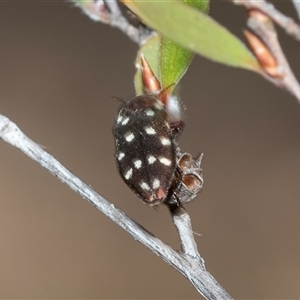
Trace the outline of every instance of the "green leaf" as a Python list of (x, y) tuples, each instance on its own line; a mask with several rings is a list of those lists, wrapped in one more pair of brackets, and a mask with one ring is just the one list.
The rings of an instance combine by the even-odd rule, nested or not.
[(244, 68), (249, 70), (258, 71), (260, 67), (256, 59), (241, 41), (233, 35), (225, 28), (209, 17), (197, 10), (184, 3), (177, 1), (168, 2), (164, 1), (153, 2), (147, 1), (121, 0), (148, 25), (166, 37), (172, 40), (179, 45), (189, 50), (199, 54), (214, 61), (236, 67)]
[(163, 89), (167, 88), (173, 85), (172, 90), (174, 89), (176, 85), (180, 80), (188, 68), (191, 62), (194, 55), (191, 51), (186, 50), (169, 39), (167, 38), (161, 37), (160, 48), (160, 68), (162, 88)]
[[(189, 50), (180, 46), (165, 36), (161, 36), (160, 51), (160, 72), (161, 78), (162, 88), (165, 89), (170, 87), (170, 93), (174, 89), (187, 70), (193, 58), (194, 54)], [(203, 12), (208, 12), (209, 0), (179, 0), (182, 2)]]
[(209, 10), (209, 5), (210, 1), (208, 0), (179, 0), (182, 2), (188, 4), (188, 5), (197, 9), (207, 14)]

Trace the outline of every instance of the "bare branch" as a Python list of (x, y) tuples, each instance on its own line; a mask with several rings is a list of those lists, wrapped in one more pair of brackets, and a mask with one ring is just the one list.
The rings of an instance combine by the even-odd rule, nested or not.
[(286, 17), (280, 13), (270, 4), (269, 4), (264, 0), (259, 1), (245, 0), (232, 0), (233, 3), (244, 6), (248, 11), (249, 18), (247, 24), (253, 31), (264, 43), (271, 52), (277, 64), (277, 76), (273, 74), (272, 76), (266, 73), (261, 73), (265, 78), (274, 84), (279, 87), (283, 87), (296, 97), (300, 103), (300, 86), (291, 69), (278, 40), (277, 33), (271, 20), (276, 20), (288, 32), (293, 31), (296, 35), (297, 39), (300, 40), (300, 33), (299, 28), (293, 20)]
[(186, 210), (180, 206), (176, 205), (169, 204), (168, 207), (172, 215), (173, 221), (176, 228), (178, 232), (181, 243), (182, 253), (187, 259), (191, 259), (198, 262), (199, 267), (205, 270), (205, 266), (203, 258), (200, 255), (197, 248), (197, 245), (194, 239), (194, 236), (191, 224), (191, 220)]
[(298, 15), (298, 19), (300, 19), (300, 4), (299, 0), (292, 0), (292, 2), (296, 10)]
[(275, 84), (283, 87), (286, 89), (297, 98), (300, 103), (300, 88), (299, 84), (292, 71), (287, 60), (278, 40), (277, 34), (275, 29), (268, 21), (264, 22), (261, 19), (261, 17), (256, 15), (257, 14), (252, 14), (248, 20), (248, 25), (264, 42), (272, 52), (278, 64), (279, 73), (283, 75), (276, 78), (271, 78), (272, 80), (275, 79)]
[[(196, 249), (196, 245), (190, 246), (191, 245), (183, 245), (184, 253), (180, 254), (154, 236), (140, 225), (131, 219), (122, 211), (105, 199), (63, 166), (57, 160), (24, 134), (18, 127), (7, 118), (0, 115), (0, 137), (6, 142), (19, 149), (46, 169), (56, 177), (68, 186), (103, 213), (127, 232), (136, 240), (140, 242), (170, 265), (177, 270), (190, 281), (201, 295), (206, 299), (232, 299), (221, 286), (203, 266), (202, 259)], [(179, 228), (188, 228), (182, 232), (192, 232), (188, 215), (184, 214), (175, 218), (175, 224), (182, 222), (182, 225), (175, 225)], [(184, 244), (186, 239), (180, 233), (181, 242)], [(193, 235), (189, 233), (190, 238)]]
[[(247, 0), (232, 0), (233, 3), (244, 6), (246, 9), (250, 10), (252, 9), (261, 11), (263, 13), (271, 19), (278, 25), (283, 28), (286, 32), (292, 36), (298, 41), (300, 41), (300, 27), (293, 19), (286, 16), (276, 9), (272, 4), (268, 3), (264, 0), (259, 1)], [(299, 6), (299, 3), (296, 4)]]
[(85, 14), (89, 16), (92, 20), (101, 22), (105, 24), (110, 24), (110, 25), (119, 29), (124, 33), (133, 41), (140, 45), (144, 44), (147, 39), (152, 35), (152, 30), (148, 28), (139, 21), (135, 23), (129, 21), (129, 18), (126, 18), (126, 14), (123, 13), (127, 11), (127, 7), (123, 12), (120, 7), (121, 4), (116, 0), (100, 0), (88, 1), (70, 0), (73, 2), (79, 7), (80, 7)]

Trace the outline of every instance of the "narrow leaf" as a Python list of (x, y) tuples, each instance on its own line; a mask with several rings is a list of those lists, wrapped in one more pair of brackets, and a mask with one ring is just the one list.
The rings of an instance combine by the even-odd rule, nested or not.
[(185, 48), (201, 55), (214, 61), (233, 66), (258, 71), (260, 67), (256, 59), (241, 41), (233, 35), (225, 28), (208, 16), (182, 2), (176, 1), (169, 2), (163, 1), (154, 2), (147, 1), (121, 0), (148, 25), (176, 43)]
[(192, 52), (183, 48), (167, 38), (161, 37), (160, 50), (160, 64), (162, 87), (163, 89), (173, 85), (173, 89), (182, 77), (186, 71), (190, 64), (194, 55)]
[(209, 10), (209, 5), (210, 1), (208, 0), (179, 0), (182, 2), (188, 4), (188, 5), (193, 7), (207, 14)]
[[(160, 51), (160, 70), (162, 86), (163, 89), (169, 88), (170, 93), (174, 89), (187, 70), (194, 56), (193, 52), (182, 47), (165, 36), (161, 36)], [(205, 13), (209, 12), (208, 11), (209, 5), (209, 0), (180, 0), (180, 1)]]

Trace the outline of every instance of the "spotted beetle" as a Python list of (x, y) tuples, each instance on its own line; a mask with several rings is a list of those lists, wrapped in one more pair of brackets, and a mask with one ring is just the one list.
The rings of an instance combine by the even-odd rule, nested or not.
[(165, 201), (168, 196), (170, 188), (176, 167), (176, 145), (173, 136), (173, 130), (171, 127), (165, 107), (160, 100), (154, 95), (141, 95), (133, 98), (124, 103), (119, 112), (117, 118), (114, 128), (114, 132), (116, 147), (116, 159), (119, 172), (124, 181), (134, 192), (143, 201), (150, 205), (156, 205)]

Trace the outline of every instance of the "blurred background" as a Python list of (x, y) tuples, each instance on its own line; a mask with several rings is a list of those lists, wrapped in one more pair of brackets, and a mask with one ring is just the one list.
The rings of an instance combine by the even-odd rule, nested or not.
[[(186, 107), (185, 116), (186, 127), (180, 139), (181, 149), (196, 155), (203, 151), (204, 189), (195, 200), (186, 206), (192, 220), (198, 246), (208, 269), (230, 295), (237, 299), (300, 299), (300, 255), (300, 105), (293, 97), (250, 72), (213, 63), (197, 56), (182, 81), (181, 97)], [(112, 95), (127, 99), (134, 96), (133, 79), (135, 57), (138, 47), (118, 30), (92, 21), (70, 2), (56, 1), (1, 1), (0, 7), (0, 113), (11, 119), (31, 138), (41, 145), (71, 171), (152, 233), (176, 249), (180, 249), (178, 238), (167, 209), (163, 206), (156, 210), (143, 204), (122, 181), (117, 172), (114, 157), (114, 142), (111, 131), (120, 104), (112, 99)], [(185, 278), (144, 247), (83, 199), (18, 150), (0, 140), (0, 298), (137, 298), (202, 299)], [(243, 8), (225, 2), (213, 1), (211, 5), (211, 15), (241, 38), (246, 16)], [(279, 30), (280, 39), (297, 77), (300, 78), (299, 57), (299, 45)], [(296, 19), (291, 1), (275, 2), (278, 9)]]

